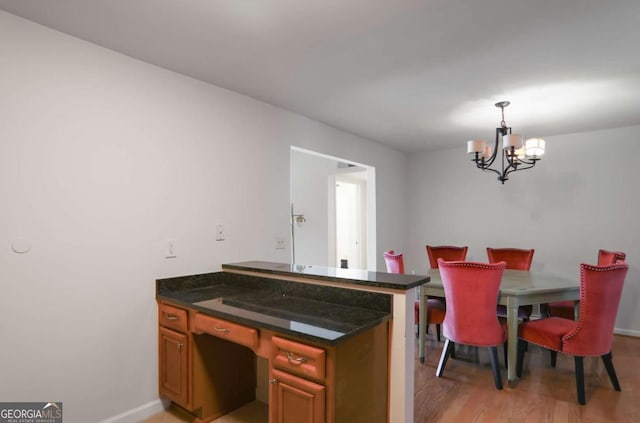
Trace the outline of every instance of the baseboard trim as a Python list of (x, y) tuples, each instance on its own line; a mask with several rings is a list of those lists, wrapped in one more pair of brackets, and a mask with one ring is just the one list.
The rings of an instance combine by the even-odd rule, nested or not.
[(159, 399), (158, 399), (124, 412), (118, 415), (100, 421), (100, 423), (138, 423), (155, 414), (158, 414), (166, 409), (165, 404)]
[(640, 337), (640, 331), (624, 329), (615, 329), (614, 332), (614, 334), (622, 335), (627, 336), (636, 337)]

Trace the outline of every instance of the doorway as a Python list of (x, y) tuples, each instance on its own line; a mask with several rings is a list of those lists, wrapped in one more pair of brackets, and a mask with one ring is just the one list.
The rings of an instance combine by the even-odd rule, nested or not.
[(290, 166), (291, 253), (292, 263), (333, 267), (341, 267), (341, 260), (345, 260), (348, 267), (376, 271), (375, 253), (376, 249), (375, 220), (375, 168), (370, 166), (292, 146)]

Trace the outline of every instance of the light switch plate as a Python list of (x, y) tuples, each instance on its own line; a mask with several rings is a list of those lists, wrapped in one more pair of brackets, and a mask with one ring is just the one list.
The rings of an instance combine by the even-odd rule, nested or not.
[(165, 258), (175, 258), (177, 257), (176, 252), (176, 239), (170, 238), (166, 240), (166, 245)]
[(218, 224), (217, 226), (216, 224), (216, 241), (224, 241), (225, 239), (224, 231), (224, 227), (222, 224)]

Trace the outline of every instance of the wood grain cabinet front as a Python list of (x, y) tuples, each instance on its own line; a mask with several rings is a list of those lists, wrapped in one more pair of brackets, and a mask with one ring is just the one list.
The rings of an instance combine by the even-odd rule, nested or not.
[(326, 346), (300, 339), (289, 339), (275, 334), (270, 338), (273, 346), (270, 364), (270, 423), (304, 422), (343, 423), (387, 423), (388, 377), (388, 324), (381, 324), (354, 336), (336, 345)]
[(204, 333), (218, 337), (254, 349), (258, 347), (258, 330), (233, 323), (214, 317), (198, 313), (194, 318), (194, 333)]
[(275, 352), (273, 358), (273, 366), (277, 368), (302, 377), (306, 377), (323, 383), (325, 379), (325, 350), (276, 336), (272, 336), (272, 341), (275, 347)]
[(160, 303), (159, 306), (159, 324), (162, 326), (173, 329), (177, 331), (185, 333), (188, 329), (187, 312), (186, 310), (169, 305), (168, 304)]
[[(200, 423), (208, 423), (256, 399), (258, 387), (266, 389), (268, 380), (269, 423), (386, 423), (388, 408), (388, 323), (383, 323), (348, 338), (332, 346), (275, 332), (264, 328), (258, 329), (202, 313), (198, 310), (158, 300), (159, 311), (159, 394), (185, 409)], [(258, 371), (257, 357), (268, 360), (264, 374)]]
[(168, 398), (180, 405), (184, 407), (188, 407), (189, 393), (189, 382), (188, 363), (189, 351), (187, 339), (187, 335), (163, 327), (159, 327), (159, 392), (161, 396)]
[(158, 339), (159, 363), (159, 396), (167, 398), (187, 409), (191, 408), (191, 386), (190, 367), (191, 347), (190, 336), (188, 332), (188, 311), (159, 301), (158, 308), (159, 335)]
[(317, 384), (308, 380), (274, 369), (271, 372), (272, 379), (270, 379), (270, 423), (284, 423), (288, 422), (303, 423), (325, 423), (325, 386)]

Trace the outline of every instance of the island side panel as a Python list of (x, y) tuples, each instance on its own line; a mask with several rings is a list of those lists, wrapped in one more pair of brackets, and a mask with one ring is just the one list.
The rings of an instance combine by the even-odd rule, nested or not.
[(415, 345), (413, 330), (414, 304), (416, 296), (416, 287), (399, 293), (393, 293), (393, 318), (391, 324), (390, 351), (390, 361), (389, 365), (390, 373), (389, 422), (413, 423), (414, 410), (414, 343)]

